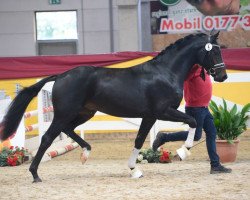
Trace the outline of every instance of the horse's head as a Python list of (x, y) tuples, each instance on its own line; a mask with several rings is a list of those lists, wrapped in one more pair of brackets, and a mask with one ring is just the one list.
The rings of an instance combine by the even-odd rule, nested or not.
[(202, 41), (202, 46), (198, 53), (199, 64), (206, 69), (206, 70), (214, 79), (214, 81), (221, 82), (225, 81), (227, 78), (226, 68), (222, 58), (220, 46), (218, 45), (217, 40), (219, 33), (219, 31), (217, 34), (210, 36), (212, 35), (209, 35), (207, 40), (203, 43)]

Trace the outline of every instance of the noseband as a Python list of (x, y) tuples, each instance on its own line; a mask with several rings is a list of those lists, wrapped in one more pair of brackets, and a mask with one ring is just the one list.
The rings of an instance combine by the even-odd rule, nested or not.
[(215, 63), (214, 67), (210, 68), (208, 71), (209, 74), (214, 75), (215, 75), (216, 70), (220, 68), (223, 68), (225, 66), (224, 62), (216, 64)]

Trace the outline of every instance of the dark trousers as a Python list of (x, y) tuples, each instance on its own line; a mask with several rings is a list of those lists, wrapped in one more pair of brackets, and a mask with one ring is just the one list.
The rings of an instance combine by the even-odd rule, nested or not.
[[(185, 110), (186, 114), (190, 115), (190, 116), (194, 117), (197, 123), (197, 126), (194, 139), (196, 141), (200, 140), (202, 135), (202, 128), (206, 134), (206, 141), (207, 151), (210, 159), (210, 163), (212, 167), (216, 167), (220, 164), (219, 159), (219, 157), (216, 151), (216, 141), (215, 143), (216, 137), (216, 129), (213, 121), (213, 117), (209, 111), (210, 110), (206, 107), (186, 107)], [(177, 132), (166, 134), (165, 133), (163, 139), (165, 142), (176, 141), (184, 141), (186, 140), (188, 135), (188, 131), (179, 131), (181, 132)]]

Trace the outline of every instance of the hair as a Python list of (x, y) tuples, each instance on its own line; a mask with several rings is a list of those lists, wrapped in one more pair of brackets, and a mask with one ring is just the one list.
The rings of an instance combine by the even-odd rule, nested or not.
[(163, 50), (155, 57), (152, 59), (154, 60), (158, 59), (160, 57), (164, 54), (169, 52), (170, 51), (174, 50), (174, 49), (178, 51), (179, 50), (185, 46), (189, 43), (190, 43), (190, 40), (192, 40), (196, 38), (200, 38), (208, 35), (204, 34), (205, 33), (199, 33), (197, 34), (191, 34), (186, 36), (186, 37), (178, 39), (175, 43), (173, 43), (168, 46)]

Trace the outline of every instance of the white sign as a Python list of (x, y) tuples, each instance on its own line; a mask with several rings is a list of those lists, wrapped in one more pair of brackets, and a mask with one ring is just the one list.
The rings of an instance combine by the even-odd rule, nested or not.
[[(154, 34), (179, 33), (191, 33), (199, 31), (200, 32), (209, 32), (212, 30), (216, 30), (231, 31), (237, 27), (237, 26), (241, 27), (245, 30), (250, 30), (250, 16), (249, 12), (242, 13), (241, 15), (231, 15), (209, 16), (205, 16), (201, 13), (194, 7), (190, 4), (185, 1), (181, 1), (177, 4), (173, 6), (165, 6), (156, 1), (151, 3), (151, 33)], [(248, 10), (250, 7), (250, 3), (249, 6), (244, 9)]]
[(197, 31), (202, 31), (221, 30), (225, 30), (230, 31), (234, 29), (239, 25), (240, 26), (245, 30), (250, 30), (250, 14), (248, 14), (242, 17), (238, 15), (213, 16), (207, 16), (203, 18), (203, 17), (199, 16), (192, 18), (185, 17), (181, 20), (177, 20), (174, 18), (163, 18), (161, 19), (160, 28), (160, 32), (163, 33), (165, 32), (170, 33)]

